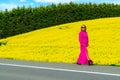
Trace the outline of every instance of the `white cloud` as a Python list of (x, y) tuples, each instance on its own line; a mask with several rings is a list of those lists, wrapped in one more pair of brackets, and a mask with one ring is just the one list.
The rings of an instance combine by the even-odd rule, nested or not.
[(115, 4), (120, 4), (120, 1), (116, 2), (112, 2)]
[(12, 8), (16, 8), (18, 6), (15, 4), (8, 4), (2, 3), (4, 4), (0, 4), (1, 9), (4, 10), (6, 9), (11, 10)]
[(59, 3), (68, 3), (72, 1), (78, 1), (76, 0), (33, 0), (36, 2), (46, 2)]
[(20, 2), (25, 2), (27, 0), (20, 0)]

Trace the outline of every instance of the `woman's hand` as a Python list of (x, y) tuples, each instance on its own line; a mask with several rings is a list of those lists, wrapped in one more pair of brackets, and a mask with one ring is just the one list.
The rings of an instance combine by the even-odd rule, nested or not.
[(90, 44), (87, 44), (87, 48), (89, 45)]
[(87, 47), (90, 45), (88, 44), (83, 43), (80, 45)]

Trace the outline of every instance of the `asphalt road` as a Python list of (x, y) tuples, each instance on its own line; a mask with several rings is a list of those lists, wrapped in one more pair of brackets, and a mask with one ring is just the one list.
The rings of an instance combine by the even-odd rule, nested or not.
[(97, 66), (93, 65), (95, 66), (79, 65), (73, 64), (57, 63), (48, 63), (38, 62), (26, 61), (10, 60), (4, 59), (0, 59), (0, 80), (120, 80), (120, 67), (110, 66)]

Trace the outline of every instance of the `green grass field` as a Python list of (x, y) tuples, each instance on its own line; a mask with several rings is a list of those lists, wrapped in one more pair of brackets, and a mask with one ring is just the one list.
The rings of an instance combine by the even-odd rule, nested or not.
[(120, 65), (120, 41), (120, 17), (116, 17), (114, 18), (105, 18), (90, 20), (82, 21), (71, 23), (54, 26), (47, 28), (41, 29), (26, 33), (10, 37), (9, 37), (5, 39), (1, 39), (0, 42), (1, 46), (0, 47), (0, 58), (14, 59), (23, 60), (28, 60), (46, 62), (57, 62), (72, 63), (76, 63), (76, 61), (79, 55), (80, 50), (79, 49), (78, 33), (79, 33), (81, 25), (84, 24), (88, 25), (87, 26), (87, 30), (89, 37), (89, 41), (90, 41), (88, 49), (89, 51), (89, 55), (93, 60), (95, 64), (104, 65)]

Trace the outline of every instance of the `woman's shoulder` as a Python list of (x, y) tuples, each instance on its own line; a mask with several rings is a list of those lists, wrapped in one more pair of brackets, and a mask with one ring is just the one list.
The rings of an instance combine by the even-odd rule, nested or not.
[(82, 30), (81, 32), (80, 30), (79, 34), (83, 34)]
[(88, 33), (85, 31), (81, 31), (78, 33), (83, 34)]
[(81, 31), (80, 33), (79, 31), (79, 35), (88, 35), (88, 33), (86, 32)]

